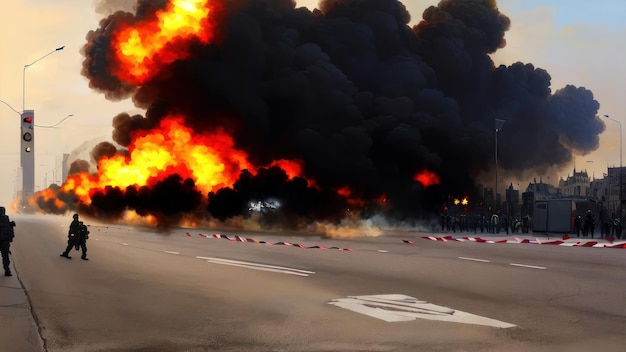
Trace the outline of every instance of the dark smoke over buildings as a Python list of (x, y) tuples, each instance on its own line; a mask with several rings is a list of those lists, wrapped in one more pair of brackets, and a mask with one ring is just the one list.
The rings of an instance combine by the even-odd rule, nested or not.
[[(504, 37), (511, 23), (507, 16), (499, 12), (495, 0), (442, 0), (438, 6), (426, 8), (418, 25), (409, 28), (410, 16), (403, 4), (395, 0), (321, 0), (316, 11), (296, 7), (293, 0), (231, 0), (211, 1), (220, 4), (215, 39), (209, 44), (192, 42), (189, 57), (166, 65), (159, 73), (141, 85), (121, 81), (111, 72), (111, 36), (121, 24), (130, 24), (165, 6), (165, 1), (137, 1), (136, 13), (112, 12), (87, 37), (84, 53), (83, 71), (91, 87), (112, 100), (132, 98), (136, 105), (146, 109), (145, 116), (118, 115), (114, 120), (113, 141), (127, 148), (135, 132), (152, 128), (170, 113), (183, 114), (186, 124), (199, 134), (223, 128), (233, 137), (237, 147), (247, 152), (251, 162), (264, 166), (277, 159), (301, 159), (305, 178), (315, 180), (316, 187), (307, 184), (304, 178), (287, 179), (280, 169), (262, 169), (256, 176), (244, 171), (234, 186), (212, 192), (204, 205), (188, 180), (167, 179), (159, 186), (125, 193), (119, 190), (99, 195), (91, 206), (94, 214), (143, 209), (141, 204), (168, 204), (166, 210), (148, 209), (151, 215), (171, 217), (206, 205), (207, 215), (221, 220), (247, 214), (250, 199), (277, 198), (285, 205), (270, 216), (335, 222), (343, 217), (350, 202), (336, 191), (349, 186), (352, 198), (362, 200), (362, 217), (381, 212), (399, 221), (435, 213), (446, 196), (468, 194), (479, 181), (478, 177), (494, 170), (494, 118), (506, 120), (506, 127), (499, 132), (499, 163), (504, 173), (512, 174), (569, 165), (575, 154), (584, 154), (597, 149), (604, 124), (597, 116), (599, 105), (588, 89), (572, 86), (553, 90), (549, 73), (527, 62), (496, 67), (489, 55), (506, 45)], [(427, 188), (413, 180), (416, 172), (425, 169), (435, 172), (442, 182)], [(92, 156), (120, 153), (113, 145), (104, 144)], [(100, 1), (101, 8), (108, 9), (113, 2)], [(157, 199), (152, 203), (141, 203), (137, 199)]]

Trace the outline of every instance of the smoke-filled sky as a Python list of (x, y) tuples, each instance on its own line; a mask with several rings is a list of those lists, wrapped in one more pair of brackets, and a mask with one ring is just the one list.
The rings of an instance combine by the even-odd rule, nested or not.
[[(480, 173), (490, 167), (494, 117), (508, 120), (499, 138), (503, 182), (523, 185), (536, 176), (555, 182), (576, 167), (601, 176), (607, 165), (619, 165), (619, 135), (616, 122), (605, 120), (606, 128), (592, 117), (607, 114), (621, 122), (626, 109), (619, 80), (626, 72), (622, 65), (626, 49), (622, 39), (626, 29), (623, 23), (626, 7), (619, 1), (599, 1), (593, 2), (553, 1), (547, 6), (534, 1), (500, 0), (483, 22), (471, 27), (473, 9), (446, 10), (466, 22), (453, 21), (433, 9), (425, 13), (426, 22), (413, 29), (433, 1), (404, 1), (410, 19), (400, 6), (362, 13), (337, 5), (372, 1), (323, 1), (319, 7), (328, 15), (323, 26), (310, 24), (312, 16), (292, 11), (281, 12), (278, 18), (294, 30), (281, 32), (281, 38), (272, 38), (281, 28), (264, 27), (263, 9), (249, 9), (230, 24), (221, 54), (231, 56), (217, 59), (212, 52), (204, 52), (190, 73), (183, 68), (176, 71), (183, 75), (206, 72), (207, 78), (195, 91), (211, 92), (214, 99), (210, 109), (185, 100), (194, 97), (180, 91), (165, 92), (161, 84), (146, 85), (134, 99), (143, 109), (163, 97), (183, 105), (182, 112), (192, 114), (197, 111), (237, 114), (248, 128), (238, 129), (235, 138), (241, 143), (256, 147), (248, 150), (256, 163), (270, 163), (269, 156), (306, 158), (309, 170), (322, 185), (355, 184), (373, 197), (378, 191), (401, 192), (392, 188), (400, 174), (413, 172), (423, 166), (436, 171), (451, 183), (457, 180), (450, 168), (457, 165), (460, 173), (474, 173), (490, 183), (490, 177)], [(22, 111), (22, 67), (64, 44), (66, 48), (49, 56), (26, 70), (25, 109), (35, 109), (37, 125), (51, 125), (73, 113), (58, 129), (36, 129), (36, 189), (40, 189), (56, 175), (59, 179), (58, 158), (87, 141), (101, 137), (111, 141), (112, 118), (122, 112), (145, 114), (128, 99), (117, 103), (104, 98), (126, 98), (130, 88), (116, 85), (97, 72), (97, 59), (87, 80), (81, 73), (86, 33), (99, 29), (99, 19), (108, 15), (113, 7), (129, 1), (17, 1), (1, 5), (0, 99)], [(16, 169), (19, 165), (17, 115), (3, 104), (0, 108), (2, 120), (0, 161), (4, 165), (0, 183), (0, 202), (7, 204), (14, 194)], [(290, 74), (283, 55), (295, 55), (298, 65), (320, 69), (306, 77)], [(278, 45), (285, 40), (316, 45), (301, 45), (296, 53)], [(250, 60), (264, 48), (258, 45), (273, 45), (274, 56), (258, 56), (260, 61)], [(130, 127), (117, 128), (115, 141), (122, 144)], [(407, 21), (407, 30), (399, 35), (388, 28)], [(273, 65), (272, 77), (256, 77), (256, 73)], [(211, 82), (234, 82), (232, 87), (210, 87)], [(316, 1), (300, 1), (297, 5), (317, 8)], [(194, 121), (196, 128), (221, 122)], [(275, 100), (258, 101), (261, 83), (264, 96)], [(500, 69), (490, 74), (490, 59)], [(421, 118), (419, 123), (410, 122), (415, 113)], [(162, 79), (169, 85), (178, 83), (176, 79)], [(293, 107), (279, 100), (298, 101)], [(160, 114), (159, 106), (151, 108), (155, 116)], [(375, 31), (364, 33), (364, 23)], [(227, 4), (242, 4), (246, 2), (231, 0)]]

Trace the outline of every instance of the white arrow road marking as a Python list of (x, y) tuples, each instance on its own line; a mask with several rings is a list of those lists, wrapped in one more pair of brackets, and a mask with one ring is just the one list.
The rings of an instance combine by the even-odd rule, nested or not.
[(383, 320), (387, 322), (395, 322), (410, 321), (418, 319), (422, 319), (443, 321), (488, 326), (499, 328), (508, 328), (517, 326), (512, 324), (456, 310), (419, 300), (413, 297), (401, 294), (385, 294), (383, 295), (349, 296), (346, 298), (335, 299), (328, 303), (333, 305), (359, 313)]
[(288, 274), (302, 276), (309, 276), (309, 274), (313, 274), (316, 272), (292, 268), (248, 262), (209, 257), (198, 256), (195, 258), (206, 260), (211, 263), (234, 266), (239, 267), (251, 269), (258, 270)]

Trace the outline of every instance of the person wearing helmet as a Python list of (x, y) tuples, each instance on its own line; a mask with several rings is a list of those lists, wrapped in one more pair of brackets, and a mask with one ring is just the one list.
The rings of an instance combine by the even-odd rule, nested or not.
[(14, 237), (14, 232), (15, 222), (10, 220), (6, 214), (6, 210), (4, 207), (0, 207), (0, 250), (2, 258), (2, 261), (5, 272), (5, 276), (12, 276), (10, 268), (10, 245)]
[(66, 248), (64, 252), (60, 256), (70, 259), (69, 253), (72, 249), (72, 248), (78, 244), (78, 237), (80, 233), (81, 229), (79, 218), (79, 214), (73, 214), (73, 220), (69, 226), (68, 237), (68, 243)]

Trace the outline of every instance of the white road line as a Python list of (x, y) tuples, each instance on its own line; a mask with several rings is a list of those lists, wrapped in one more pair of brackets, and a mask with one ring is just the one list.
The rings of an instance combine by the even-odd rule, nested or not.
[(316, 272), (304, 270), (292, 268), (256, 263), (231, 260), (221, 258), (209, 257), (198, 256), (195, 258), (206, 260), (211, 263), (218, 264), (226, 265), (264, 271), (274, 272), (293, 275), (304, 276), (309, 276), (309, 274), (313, 274)]
[(491, 261), (489, 260), (475, 258), (463, 257), (457, 257), (460, 259), (464, 260), (473, 261), (489, 263)]
[(165, 253), (177, 255), (181, 254), (179, 252), (169, 251), (164, 251)]
[(546, 267), (530, 265), (520, 264), (514, 263), (510, 263), (511, 267), (512, 266), (522, 267), (536, 269), (545, 270), (548, 268)]
[(383, 253), (387, 253), (390, 251), (386, 250), (378, 250), (378, 252)]
[(122, 243), (122, 245), (128, 246), (128, 243)]

